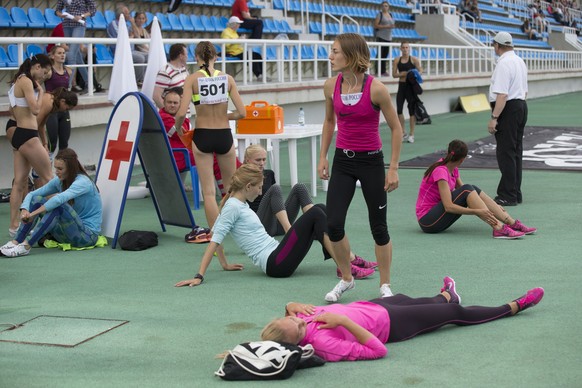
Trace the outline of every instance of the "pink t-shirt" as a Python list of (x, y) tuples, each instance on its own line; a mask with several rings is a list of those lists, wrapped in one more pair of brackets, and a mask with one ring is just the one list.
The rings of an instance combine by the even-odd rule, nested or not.
[(420, 185), (419, 192), (416, 204), (416, 211), (417, 219), (421, 218), (433, 208), (437, 204), (441, 201), (438, 185), (438, 181), (443, 180), (447, 181), (448, 184), (451, 191), (455, 189), (457, 180), (459, 177), (459, 173), (458, 168), (455, 168), (451, 174), (446, 166), (442, 165), (435, 168), (431, 174), (431, 175), (423, 179)]
[[(384, 344), (388, 341), (390, 326), (390, 321), (387, 309), (375, 303), (364, 301), (358, 301), (346, 305), (336, 304), (325, 306), (317, 306), (314, 315), (305, 316), (301, 314), (297, 315), (307, 323), (306, 334), (300, 345), (312, 344), (316, 354), (326, 360), (332, 362), (346, 360), (362, 360), (382, 358), (388, 353)], [(372, 338), (365, 344), (360, 344), (357, 340), (349, 331), (342, 327), (337, 327), (333, 329), (318, 329), (320, 323), (312, 321), (314, 317), (326, 312), (344, 315), (376, 336)]]

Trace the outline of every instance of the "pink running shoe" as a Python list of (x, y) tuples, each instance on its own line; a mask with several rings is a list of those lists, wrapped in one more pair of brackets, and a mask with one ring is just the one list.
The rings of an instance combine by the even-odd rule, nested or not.
[(443, 280), (443, 288), (441, 288), (441, 292), (448, 292), (450, 296), (450, 299), (448, 303), (452, 303), (461, 304), (461, 299), (460, 295), (456, 292), (454, 279), (448, 276), (446, 276)]
[(515, 239), (523, 237), (525, 233), (518, 231), (514, 230), (504, 223), (502, 229), (498, 230), (493, 230), (493, 238), (500, 239)]
[(544, 295), (544, 288), (538, 287), (528, 291), (525, 295), (515, 300), (518, 304), (519, 312), (536, 305), (541, 301)]
[(355, 255), (355, 259), (351, 262), (352, 265), (363, 268), (375, 268), (379, 265), (378, 264), (377, 262), (368, 261), (357, 255)]
[(515, 231), (518, 231), (523, 233), (527, 235), (536, 233), (537, 229), (533, 227), (529, 227), (521, 223), (522, 222), (516, 219), (514, 224), (512, 225), (508, 225), (509, 227)]
[[(351, 272), (352, 276), (356, 279), (363, 279), (368, 277), (374, 274), (375, 270), (372, 268), (363, 268), (356, 266), (352, 264), (351, 267)], [(342, 276), (341, 272), (338, 267), (336, 272), (338, 278), (342, 278)]]

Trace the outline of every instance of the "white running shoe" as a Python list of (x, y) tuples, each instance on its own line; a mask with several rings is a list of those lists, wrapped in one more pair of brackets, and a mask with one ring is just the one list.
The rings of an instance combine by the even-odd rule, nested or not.
[(409, 137), (408, 135), (408, 142), (410, 143), (414, 143), (414, 136), (410, 135)]
[(382, 284), (380, 288), (380, 293), (382, 298), (394, 296), (390, 288), (390, 284)]
[(10, 249), (12, 249), (17, 245), (13, 243), (12, 240), (8, 242), (7, 243), (0, 247), (1, 250)]
[(11, 248), (6, 249), (2, 248), (0, 250), (3, 255), (7, 257), (15, 257), (28, 255), (30, 251), (30, 248), (26, 248), (25, 244), (23, 243), (19, 243), (21, 244), (16, 245)]
[(353, 278), (351, 282), (345, 282), (343, 279), (339, 281), (337, 285), (335, 286), (333, 290), (326, 294), (325, 299), (328, 302), (337, 302), (341, 297), (344, 292), (352, 289), (355, 288), (355, 282)]
[(408, 134), (405, 133), (404, 135), (403, 133), (402, 142), (406, 142), (408, 139), (409, 138)]

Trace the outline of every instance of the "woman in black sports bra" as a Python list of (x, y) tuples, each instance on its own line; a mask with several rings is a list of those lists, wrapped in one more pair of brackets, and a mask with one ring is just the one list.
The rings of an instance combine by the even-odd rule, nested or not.
[[(200, 66), (200, 70), (188, 76), (184, 84), (184, 93), (179, 111), (176, 115), (175, 127), (181, 136), (182, 125), (191, 100), (195, 103), (196, 115), (192, 147), (201, 183), (204, 202), (204, 208), (207, 221), (211, 229), (218, 215), (218, 204), (216, 200), (216, 192), (213, 165), (213, 158), (216, 154), (226, 193), (236, 167), (236, 155), (229, 120), (237, 120), (245, 117), (246, 110), (234, 80), (230, 75), (222, 73), (214, 68), (217, 55), (214, 45), (208, 41), (202, 41), (197, 46), (195, 51), (196, 61)], [(229, 97), (235, 107), (235, 112), (228, 113), (228, 101)]]

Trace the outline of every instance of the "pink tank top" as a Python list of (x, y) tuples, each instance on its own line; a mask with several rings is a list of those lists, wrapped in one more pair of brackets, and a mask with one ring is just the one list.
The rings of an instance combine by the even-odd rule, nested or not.
[(383, 148), (379, 132), (379, 122), (380, 108), (373, 105), (371, 99), (371, 85), (374, 78), (369, 75), (366, 76), (364, 86), (360, 100), (352, 105), (346, 105), (342, 100), (341, 96), (342, 74), (340, 73), (337, 78), (333, 96), (333, 102), (337, 120), (338, 131), (336, 143), (337, 148), (347, 149), (358, 152), (373, 151)]

